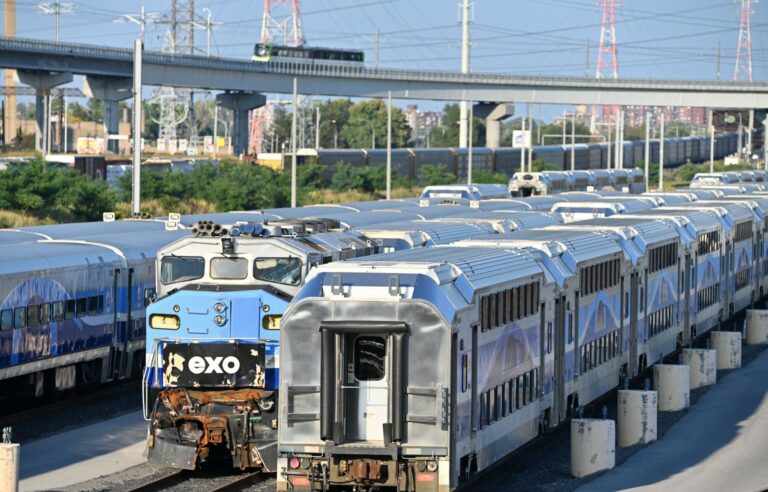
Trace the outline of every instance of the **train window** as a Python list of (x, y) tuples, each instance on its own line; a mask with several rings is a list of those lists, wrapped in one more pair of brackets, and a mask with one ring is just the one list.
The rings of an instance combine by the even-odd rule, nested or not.
[(53, 320), (58, 321), (64, 319), (64, 314), (65, 310), (64, 307), (64, 302), (62, 301), (57, 301), (53, 303)]
[(483, 428), (487, 426), (489, 422), (489, 405), (488, 401), (489, 393), (487, 392), (482, 392), (480, 400), (480, 407), (481, 405), (480, 414), (481, 418), (480, 427)]
[(84, 297), (76, 299), (76, 316), (79, 317), (85, 317), (87, 314), (87, 302), (88, 298)]
[(210, 263), (210, 277), (216, 279), (225, 279), (235, 280), (248, 278), (248, 260), (243, 258), (217, 257), (212, 259)]
[(506, 321), (507, 323), (515, 320), (513, 310), (513, 289), (507, 289), (505, 292), (505, 299)]
[(630, 308), (630, 303), (629, 292), (626, 292), (625, 295), (625, 314), (624, 318), (629, 318)]
[(254, 278), (268, 282), (291, 285), (298, 285), (301, 280), (302, 262), (297, 258), (257, 258), (254, 263)]
[(75, 316), (75, 299), (65, 300), (65, 309), (64, 313), (65, 319), (73, 319)]
[(40, 310), (40, 306), (30, 306), (27, 308), (28, 324), (30, 326), (36, 326), (40, 324), (39, 316)]
[(25, 307), (21, 307), (14, 310), (14, 328), (23, 328), (27, 326), (27, 313)]
[(461, 361), (461, 384), (462, 392), (466, 392), (468, 388), (468, 354), (462, 354)]
[(489, 390), (489, 423), (492, 423), (498, 420), (497, 394), (497, 388), (492, 388), (494, 389)]
[(512, 379), (507, 382), (508, 388), (508, 405), (510, 414), (516, 410), (516, 390), (515, 392), (516, 384), (516, 379)]
[(375, 381), (382, 380), (385, 375), (386, 353), (386, 338), (377, 336), (361, 336), (355, 339), (354, 346), (354, 370), (355, 378), (360, 381)]
[(498, 299), (496, 294), (491, 294), (489, 297), (489, 327), (492, 328), (498, 326), (497, 319), (497, 299)]
[(513, 320), (518, 320), (520, 317), (519, 308), (520, 304), (519, 299), (519, 288), (512, 288), (512, 314)]
[(497, 387), (497, 393), (499, 396), (498, 408), (499, 408), (500, 417), (504, 417), (508, 414), (507, 397), (507, 384), (505, 383)]
[[(573, 343), (574, 341), (575, 336), (574, 327), (574, 318), (573, 314), (568, 314), (568, 327), (569, 339), (569, 343)], [(569, 304), (568, 309), (570, 312), (570, 306)]]
[(537, 399), (537, 395), (538, 371), (535, 369), (531, 371), (530, 397), (528, 401), (533, 401)]
[(481, 327), (481, 331), (486, 332), (489, 328), (489, 311), (488, 307), (489, 303), (489, 299), (488, 296), (482, 296), (480, 306)]
[(50, 323), (51, 317), (51, 303), (44, 303), (40, 305), (39, 320), (40, 324)]
[(546, 341), (547, 345), (546, 350), (549, 355), (552, 351), (552, 345), (553, 331), (552, 322), (548, 322), (547, 325)]
[(98, 298), (98, 312), (99, 314), (103, 314), (104, 312), (104, 297), (103, 295), (99, 295)]
[(517, 377), (516, 382), (516, 395), (515, 408), (518, 409), (522, 408), (523, 404), (523, 391), (524, 387), (523, 382), (523, 375)]
[(154, 288), (145, 288), (144, 291), (144, 307), (146, 307), (150, 305), (155, 297), (156, 293), (156, 289)]
[(503, 292), (502, 292), (495, 294), (497, 306), (496, 313), (497, 324), (501, 326), (506, 325), (507, 321), (505, 318), (505, 309), (504, 302), (506, 297)]
[(87, 299), (87, 313), (92, 316), (98, 314), (98, 296), (92, 296)]
[(529, 380), (529, 373), (525, 373), (523, 376), (522, 399), (522, 405), (524, 406), (528, 404), (529, 388), (530, 381)]
[(13, 312), (11, 309), (7, 309), (0, 312), (0, 330), (4, 331), (9, 330), (13, 328)]
[(205, 265), (205, 261), (202, 257), (182, 256), (167, 256), (162, 258), (161, 263), (161, 282), (164, 284), (170, 284), (185, 281), (189, 281), (202, 278), (204, 274)]

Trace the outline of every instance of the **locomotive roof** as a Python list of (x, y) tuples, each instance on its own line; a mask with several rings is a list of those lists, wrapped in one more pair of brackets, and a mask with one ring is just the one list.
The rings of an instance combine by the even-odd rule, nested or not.
[(161, 221), (147, 220), (122, 220), (111, 222), (91, 222), (21, 227), (17, 229), (21, 231), (33, 233), (40, 235), (39, 239), (44, 239), (43, 235), (53, 239), (69, 239), (87, 236), (108, 235), (126, 233), (134, 233), (156, 231), (165, 231), (165, 223)]
[(261, 223), (265, 221), (269, 221), (280, 220), (277, 215), (260, 211), (242, 211), (238, 212), (215, 213), (209, 214), (197, 214), (183, 215), (180, 222), (187, 227), (191, 227), (200, 221), (212, 221), (221, 224), (232, 224), (238, 222), (252, 222)]
[(369, 231), (368, 236), (376, 237), (377, 233), (388, 231), (395, 232), (423, 234), (435, 245), (451, 243), (462, 239), (466, 239), (472, 237), (485, 237), (495, 235), (494, 227), (490, 224), (455, 222), (427, 221), (413, 221), (411, 222), (404, 222), (383, 224), (376, 226), (364, 226), (359, 229), (362, 231)]

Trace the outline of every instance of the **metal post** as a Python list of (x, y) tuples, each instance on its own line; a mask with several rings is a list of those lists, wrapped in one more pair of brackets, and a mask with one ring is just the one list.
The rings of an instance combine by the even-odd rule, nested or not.
[(141, 40), (139, 39), (134, 42), (134, 54), (133, 93), (134, 97), (133, 120), (133, 178), (132, 211), (135, 215), (141, 212), (140, 184), (141, 174), (141, 109), (142, 89), (142, 54), (143, 46)]
[(380, 40), (380, 31), (378, 27), (376, 27), (375, 32), (375, 57), (374, 68), (377, 69), (379, 68), (379, 62)]
[(215, 97), (214, 100), (214, 119), (213, 138), (213, 142), (214, 148), (213, 153), (214, 157), (217, 157), (218, 151), (218, 112), (219, 108), (218, 101)]
[(298, 91), (298, 81), (295, 76), (293, 79), (293, 110), (291, 130), (291, 150), (292, 154), (291, 159), (291, 208), (296, 208), (297, 204), (297, 147), (296, 143), (297, 135)]
[(650, 154), (651, 156), (650, 149), (651, 142), (650, 137), (651, 114), (647, 112), (646, 116), (645, 151), (644, 159), (645, 161), (644, 172), (645, 170), (645, 187), (646, 191), (649, 191), (649, 174)]
[(619, 113), (619, 157), (620, 155), (619, 164), (619, 168), (624, 170), (624, 137), (625, 125), (624, 110), (620, 108)]
[(521, 156), (520, 160), (521, 166), (521, 171), (523, 174), (526, 170), (525, 159), (526, 152), (525, 154), (526, 144), (526, 122), (524, 118), (521, 118), (522, 126), (521, 151)]
[(470, 100), (469, 111), (469, 134), (468, 157), (467, 184), (472, 185), (473, 156), (474, 137), (473, 133), (474, 127), (473, 120), (473, 116), (474, 104)]
[(713, 118), (713, 110), (710, 109), (709, 113), (710, 129), (710, 173), (714, 173), (714, 163), (715, 141), (715, 126)]
[(209, 9), (205, 8), (202, 10), (207, 11), (206, 33), (207, 35), (207, 56), (210, 57), (211, 55), (211, 46), (212, 24), (212, 13)]
[(321, 117), (321, 113), (318, 105), (316, 108), (316, 114), (315, 133), (316, 131), (315, 138), (315, 149), (320, 149), (320, 141), (321, 129), (320, 125)]
[[(470, 0), (463, 0), (462, 37), (461, 68), (462, 74), (468, 74), (470, 70), (470, 31), (469, 27), (470, 9)], [(459, 147), (466, 148), (468, 140), (468, 101), (462, 100), (460, 104), (460, 136)]]
[[(567, 128), (566, 130), (567, 122), (567, 115), (566, 111), (563, 111), (562, 122), (562, 146), (564, 147), (566, 144), (566, 134)], [(540, 144), (541, 146), (541, 142), (539, 142)]]
[(664, 187), (663, 186), (664, 160), (665, 129), (665, 114), (663, 111), (661, 115), (660, 142), (660, 153), (659, 176), (659, 191), (663, 191)]
[(608, 130), (607, 133), (608, 137), (607, 144), (608, 144), (607, 151), (607, 169), (612, 169), (613, 156), (612, 141), (612, 126), (611, 119), (609, 116), (607, 119), (607, 126)]
[(68, 116), (67, 99), (65, 95), (63, 98), (63, 116), (64, 122), (63, 120), (64, 140), (63, 145), (64, 153), (68, 153)]
[(575, 171), (575, 159), (576, 161), (575, 154), (576, 153), (575, 146), (575, 136), (576, 114), (574, 107), (572, 114), (571, 143), (571, 171)]
[(755, 113), (753, 108), (749, 112), (749, 123), (747, 140), (748, 158), (750, 165), (754, 165), (752, 161), (753, 143), (753, 139), (754, 121)]
[(392, 93), (390, 89), (388, 92), (387, 117), (387, 156), (386, 163), (387, 167), (386, 172), (386, 199), (391, 200), (391, 194), (392, 150)]
[[(531, 104), (528, 104), (528, 122), (529, 130), (533, 137), (533, 130), (534, 130), (532, 109)], [(531, 141), (531, 145), (528, 146), (528, 172), (533, 172), (532, 166), (533, 158), (533, 146)]]

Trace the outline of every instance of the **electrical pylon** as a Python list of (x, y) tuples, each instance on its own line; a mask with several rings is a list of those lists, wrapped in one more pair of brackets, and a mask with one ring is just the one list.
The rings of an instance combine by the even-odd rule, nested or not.
[[(264, 10), (262, 24), (261, 37), (260, 39), (262, 43), (268, 43), (278, 41), (284, 45), (298, 47), (304, 44), (304, 39), (301, 21), (300, 6), (300, 0), (264, 0)], [(279, 11), (276, 16), (274, 11), (278, 10), (279, 5), (290, 6), (291, 13), (282, 15)]]
[(751, 32), (751, 18), (753, 13), (752, 4), (757, 4), (760, 0), (734, 0), (734, 3), (741, 4), (740, 13), (740, 28), (735, 69), (734, 72), (734, 80), (738, 82), (745, 71), (749, 82), (753, 81), (752, 49)]
[[(599, 50), (597, 61), (596, 76), (598, 80), (607, 78), (618, 79), (619, 73), (619, 69), (616, 28), (615, 23), (615, 17), (616, 7), (621, 8), (621, 2), (617, 0), (598, 0), (598, 6), (602, 11), (602, 19)], [(616, 112), (618, 108), (610, 106), (603, 106), (603, 116), (608, 119)], [(593, 107), (591, 125), (592, 132), (596, 133), (596, 108)]]

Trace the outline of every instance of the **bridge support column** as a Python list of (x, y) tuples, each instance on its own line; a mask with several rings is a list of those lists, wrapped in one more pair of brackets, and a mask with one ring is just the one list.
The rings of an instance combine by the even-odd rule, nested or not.
[(119, 111), (119, 102), (132, 97), (132, 80), (127, 78), (119, 78), (87, 76), (84, 82), (84, 92), (87, 96), (104, 101), (103, 127), (106, 149), (108, 152), (119, 153), (119, 141), (114, 139), (109, 139), (110, 135), (117, 135), (119, 131), (120, 112)]
[(473, 110), (475, 116), (486, 119), (486, 147), (492, 148), (496, 148), (500, 147), (501, 129), (501, 121), (502, 121), (514, 115), (514, 104), (502, 103), (504, 104), (490, 103), (480, 103), (475, 105)]
[(234, 120), (232, 133), (234, 153), (238, 155), (244, 153), (248, 150), (248, 111), (264, 106), (266, 103), (266, 97), (258, 93), (234, 92), (225, 92), (216, 96), (216, 103), (222, 107), (233, 111)]
[(49, 120), (48, 116), (50, 103), (50, 93), (51, 89), (64, 84), (70, 83), (73, 79), (72, 73), (57, 73), (34, 71), (27, 71), (17, 70), (18, 81), (23, 84), (33, 87), (37, 92), (35, 101), (36, 127), (36, 149), (44, 154), (48, 151), (49, 145), (49, 141), (51, 137), (49, 129)]

